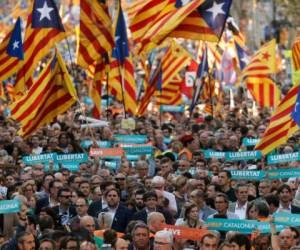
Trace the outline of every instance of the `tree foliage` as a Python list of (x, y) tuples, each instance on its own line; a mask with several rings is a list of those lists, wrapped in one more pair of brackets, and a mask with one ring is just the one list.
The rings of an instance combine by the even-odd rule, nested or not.
[(275, 0), (277, 11), (278, 11), (282, 12), (283, 16), (288, 20), (293, 27), (300, 27), (300, 1), (298, 0)]

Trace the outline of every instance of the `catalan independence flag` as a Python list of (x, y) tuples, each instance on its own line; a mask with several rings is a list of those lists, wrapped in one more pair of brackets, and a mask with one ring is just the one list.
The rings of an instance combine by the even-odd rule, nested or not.
[(136, 43), (140, 43), (144, 38), (149, 29), (157, 22), (170, 12), (174, 10), (176, 10), (175, 4), (175, 0), (149, 0), (143, 2), (145, 3), (143, 7), (138, 9), (135, 13), (130, 15), (132, 16), (129, 28), (130, 28), (133, 40)]
[(254, 75), (263, 75), (276, 73), (276, 44), (275, 39), (274, 39), (267, 43), (258, 50), (250, 60), (250, 61), (247, 66), (243, 69), (242, 73), (242, 77), (244, 77)]
[(77, 63), (84, 68), (88, 68), (88, 66), (93, 64), (95, 61), (99, 61), (101, 56), (106, 53), (110, 54), (114, 46), (114, 42), (112, 28), (112, 23), (111, 19), (109, 15), (107, 6), (103, 4), (99, 1), (91, 0), (80, 0), (80, 23), (79, 42), (79, 46), (77, 56)]
[(259, 76), (257, 77), (247, 77), (245, 81), (247, 88), (250, 92), (253, 97), (260, 107), (264, 107), (275, 108), (278, 104), (280, 100), (280, 91), (273, 80), (270, 77), (266, 76)]
[(21, 36), (21, 20), (19, 17), (14, 27), (11, 32), (8, 33), (0, 45), (0, 82), (7, 79), (8, 78), (15, 73), (20, 69), (22, 65), (22, 61), (24, 57), (23, 52), (23, 46)]
[(21, 127), (19, 134), (25, 138), (36, 131), (41, 127), (52, 122), (58, 115), (63, 113), (69, 109), (77, 100), (77, 94), (62, 58), (58, 51), (57, 51), (55, 56), (50, 61), (41, 73), (36, 81), (25, 95), (20, 99), (10, 105), (11, 114), (11, 118), (20, 123)]
[(148, 51), (152, 49), (162, 42), (166, 37), (170, 36), (171, 32), (190, 14), (204, 2), (204, 0), (193, 0), (185, 5), (170, 11), (154, 23), (147, 31), (143, 37), (143, 39), (139, 45), (139, 52), (144, 51)]
[[(218, 42), (222, 35), (224, 28), (226, 20), (228, 17), (232, 2), (232, 0), (217, 0), (219, 1), (211, 0), (207, 0), (197, 8), (191, 13), (182, 21), (180, 23), (173, 32), (171, 32), (170, 36), (183, 38), (187, 39), (208, 41), (213, 42)], [(176, 7), (179, 8), (183, 6), (182, 0), (176, 0)]]
[(0, 99), (4, 101), (6, 101), (7, 100), (4, 89), (4, 84), (2, 81), (0, 84)]
[(162, 79), (160, 79), (161, 75), (161, 64), (160, 62), (158, 66), (151, 76), (149, 80), (149, 84), (146, 89), (145, 92), (145, 93), (141, 99), (140, 103), (139, 103), (137, 115), (140, 116), (144, 115), (151, 100), (155, 93), (158, 88), (159, 81)]
[(88, 88), (89, 92), (89, 95), (92, 99), (94, 103), (93, 113), (93, 117), (97, 119), (99, 119), (101, 115), (101, 101), (103, 81), (105, 79), (106, 67), (108, 64), (108, 56), (104, 54), (102, 58), (97, 62), (96, 63), (92, 73), (93, 77), (93, 81), (89, 84)]
[(300, 85), (298, 85), (293, 87), (281, 101), (274, 112), (270, 120), (270, 122), (263, 136), (258, 143), (255, 148), (257, 150), (261, 150), (264, 155), (279, 147), (281, 145), (287, 142), (288, 138), (298, 130), (300, 125), (300, 112), (299, 108), (300, 100)]
[(160, 91), (157, 90), (155, 94), (156, 98), (156, 105), (178, 105), (182, 103), (181, 92), (181, 87), (183, 83), (183, 79), (178, 75), (174, 77), (173, 80), (169, 81), (168, 84), (163, 83)]
[(16, 95), (22, 95), (25, 89), (30, 87), (32, 83), (31, 77), (39, 61), (50, 52), (50, 50), (56, 43), (60, 41), (65, 37), (65, 33), (57, 7), (54, 0), (34, 0), (32, 6), (31, 10), (31, 14), (28, 16), (26, 29), (25, 33), (24, 50), (24, 63), (22, 68), (18, 71), (16, 79), (15, 87)]
[(119, 4), (115, 22), (115, 46), (112, 52), (112, 58), (110, 64), (109, 81), (109, 88), (111, 89), (111, 93), (116, 95), (116, 96), (119, 101), (123, 101), (126, 111), (134, 115), (136, 112), (137, 107), (137, 103), (136, 85), (134, 75), (134, 66), (130, 54), (127, 36), (127, 30), (125, 21), (122, 9), (120, 4)]
[(293, 44), (292, 49), (292, 55), (294, 66), (294, 67), (296, 71), (300, 69), (300, 37), (298, 37)]

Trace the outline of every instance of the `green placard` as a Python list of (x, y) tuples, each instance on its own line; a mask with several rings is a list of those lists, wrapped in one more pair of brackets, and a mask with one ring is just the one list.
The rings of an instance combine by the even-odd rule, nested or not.
[(225, 159), (228, 161), (240, 161), (244, 160), (261, 159), (262, 157), (262, 155), (260, 151), (241, 151), (239, 152), (226, 152), (225, 155)]
[(299, 152), (296, 152), (292, 153), (282, 154), (278, 154), (268, 155), (267, 158), (267, 163), (271, 165), (295, 161), (299, 160)]
[(20, 201), (18, 200), (4, 200), (0, 201), (0, 214), (3, 214), (16, 213), (20, 211)]

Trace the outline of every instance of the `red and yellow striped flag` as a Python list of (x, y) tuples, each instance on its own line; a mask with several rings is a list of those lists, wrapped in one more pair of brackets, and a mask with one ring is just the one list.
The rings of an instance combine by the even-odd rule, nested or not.
[(79, 42), (79, 46), (77, 50), (77, 63), (84, 68), (88, 68), (88, 66), (93, 64), (95, 61), (99, 61), (101, 56), (106, 53), (110, 54), (114, 46), (114, 42), (112, 30), (112, 22), (108, 12), (108, 7), (100, 3), (100, 1), (88, 0), (80, 0), (80, 21)]
[(21, 19), (19, 18), (16, 22), (14, 28), (10, 30), (3, 40), (0, 45), (0, 82), (1, 82), (7, 79), (18, 71), (22, 66), (23, 62), (22, 63), (23, 57), (23, 49), (21, 37)]
[(14, 88), (13, 83), (12, 85), (9, 81), (6, 85), (6, 88), (8, 96), (11, 102), (14, 102), (15, 100), (15, 95)]
[(135, 13), (130, 24), (130, 28), (133, 40), (135, 43), (139, 43), (144, 39), (145, 35), (152, 26), (170, 12), (176, 9), (175, 4), (175, 0), (153, 0), (149, 1), (145, 1), (146, 4)]
[(276, 44), (275, 39), (273, 39), (258, 50), (247, 65), (242, 72), (242, 77), (257, 75), (263, 75), (276, 73)]
[(180, 45), (172, 39), (169, 46), (165, 52), (164, 56), (162, 58), (162, 87), (167, 86), (178, 74), (192, 59), (192, 58), (188, 52)]
[(246, 84), (248, 89), (255, 100), (259, 105), (261, 107), (266, 107), (275, 108), (278, 104), (280, 100), (280, 91), (272, 79), (267, 76), (263, 76), (265, 77), (247, 77), (245, 81)]
[[(39, 61), (50, 52), (50, 50), (56, 43), (60, 41), (65, 37), (65, 33), (57, 7), (53, 0), (46, 1), (40, 1), (34, 0), (32, 6), (31, 13), (28, 17), (26, 29), (25, 33), (24, 50), (24, 63), (22, 68), (18, 71), (16, 79), (15, 88), (15, 92), (16, 96), (23, 95), (26, 88), (30, 88), (32, 84), (31, 77)], [(46, 5), (48, 10), (48, 14), (41, 11)]]
[[(168, 96), (174, 102), (173, 98), (175, 98), (178, 103), (181, 98), (181, 92), (179, 97), (178, 92), (181, 87), (181, 82), (176, 77), (178, 74), (192, 59), (188, 52), (181, 46), (172, 39), (171, 42), (161, 60), (161, 64), (159, 68), (159, 72), (155, 72), (152, 80), (149, 84), (145, 92), (145, 94), (141, 100), (138, 111), (138, 115), (143, 115), (147, 107), (151, 100), (152, 96), (156, 95), (159, 99), (160, 96), (164, 97)], [(171, 84), (175, 78), (178, 84), (176, 85)], [(159, 82), (162, 86), (157, 86)], [(161, 79), (158, 78), (161, 73)], [(161, 102), (160, 100), (157, 102)]]
[(3, 82), (0, 82), (0, 99), (4, 101), (6, 101), (7, 98), (6, 97), (4, 89), (4, 85)]
[(300, 69), (300, 37), (298, 37), (294, 42), (292, 48), (292, 55), (294, 66), (294, 67), (296, 71)]
[(178, 75), (166, 84), (163, 82), (161, 90), (156, 90), (155, 94), (156, 98), (157, 105), (174, 105), (172, 104), (175, 100), (177, 102), (181, 101), (181, 90), (183, 79)]
[(255, 148), (257, 150), (261, 150), (264, 155), (267, 154), (281, 145), (287, 142), (288, 138), (299, 129), (298, 125), (297, 125), (292, 117), (292, 113), (295, 108), (295, 105), (297, 100), (299, 89), (299, 85), (292, 88), (288, 93), (281, 101), (274, 112), (270, 120), (270, 123), (265, 132), (263, 136), (258, 143)]
[(101, 107), (102, 87), (102, 83), (105, 77), (106, 61), (101, 58), (99, 62), (97, 62), (94, 68), (92, 73), (93, 77), (93, 81), (90, 82), (88, 86), (89, 94), (94, 103), (94, 105), (93, 114), (94, 118), (99, 119), (101, 116)]
[(140, 45), (140, 52), (143, 51), (147, 52), (148, 51), (155, 47), (159, 44), (181, 23), (182, 23), (185, 18), (204, 2), (204, 0), (194, 0), (179, 8), (175, 8), (175, 9), (170, 11), (165, 15), (153, 24), (151, 26), (144, 35)]
[(129, 20), (130, 24), (132, 20), (136, 15), (137, 15), (144, 6), (154, 0), (136, 0), (130, 3), (127, 3), (127, 0), (122, 0), (122, 8), (127, 12), (127, 16)]
[(110, 63), (110, 67), (108, 84), (109, 84), (108, 88), (110, 93), (116, 96), (117, 100), (123, 101), (125, 107), (125, 111), (135, 115), (137, 111), (137, 100), (136, 85), (134, 75), (134, 67), (129, 49), (128, 41), (127, 36), (127, 30), (125, 21), (122, 9), (120, 3), (119, 5), (114, 24), (115, 36), (115, 47), (112, 52), (112, 55)]
[(63, 113), (69, 109), (77, 100), (77, 95), (66, 67), (61, 56), (57, 51), (55, 56), (50, 61), (41, 73), (39, 77), (26, 94), (20, 99), (10, 105), (11, 114), (11, 118), (20, 123), (21, 127), (19, 134), (26, 137), (38, 130), (41, 127), (52, 122), (58, 115)]

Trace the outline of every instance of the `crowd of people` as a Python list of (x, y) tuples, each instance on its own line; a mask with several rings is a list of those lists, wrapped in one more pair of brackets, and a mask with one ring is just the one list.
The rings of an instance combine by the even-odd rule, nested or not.
[[(135, 129), (127, 129), (122, 127), (123, 114), (112, 104), (109, 108), (103, 107), (103, 119), (108, 119), (110, 126), (81, 128), (82, 124), (77, 118), (75, 108), (58, 117), (56, 122), (41, 129), (33, 135), (25, 139), (17, 136), (17, 125), (3, 115), (0, 118), (0, 126), (1, 200), (20, 200), (20, 209), (18, 213), (0, 214), (1, 249), (45, 249), (51, 250), (76, 249), (132, 249), (142, 250), (147, 249), (261, 249), (297, 249), (300, 238), (299, 228), (287, 227), (277, 232), (271, 216), (278, 212), (299, 213), (300, 195), (298, 178), (252, 181), (232, 179), (230, 170), (264, 170), (275, 168), (298, 167), (298, 161), (269, 167), (266, 163), (266, 159), (231, 162), (223, 159), (209, 159), (204, 156), (203, 150), (212, 150), (222, 152), (234, 152), (242, 150), (253, 150), (253, 146), (244, 146), (242, 142), (243, 138), (260, 138), (266, 128), (270, 115), (268, 111), (259, 109), (257, 115), (250, 112), (243, 98), (236, 97), (237, 108), (229, 109), (229, 97), (225, 96), (222, 110), (212, 115), (204, 115), (196, 108), (190, 117), (187, 112), (173, 114), (150, 111), (143, 117), (135, 118)], [(63, 154), (88, 153), (90, 148), (97, 147), (97, 141), (107, 141), (114, 142), (116, 135), (144, 135), (148, 138), (145, 144), (152, 145), (154, 150), (152, 156), (140, 155), (136, 161), (128, 160), (125, 155), (112, 167), (104, 159), (97, 157), (89, 157), (89, 161), (81, 162), (78, 171), (71, 171), (62, 164), (57, 170), (52, 162), (29, 165), (24, 163), (23, 156), (51, 153)], [(232, 231), (219, 231), (209, 230), (206, 221), (211, 218), (236, 219), (243, 220), (270, 221), (271, 229), (269, 233), (254, 232), (250, 235)], [(163, 229), (165, 224), (203, 230), (203, 236), (197, 240), (177, 238), (170, 230)], [(278, 149), (278, 153), (296, 152), (300, 133), (289, 139), (288, 143)], [(88, 149), (81, 143), (86, 140), (90, 140), (91, 144)]]
[[(243, 139), (248, 138), (252, 139), (261, 138), (269, 123), (271, 113), (269, 109), (253, 108), (253, 100), (249, 99), (243, 87), (238, 87), (234, 97), (235, 107), (233, 107), (229, 91), (224, 90), (223, 96), (213, 108), (212, 114), (208, 115), (197, 105), (191, 114), (187, 104), (185, 112), (160, 112), (158, 107), (149, 108), (144, 116), (130, 118), (134, 125), (129, 128), (124, 126), (125, 115), (121, 104), (114, 100), (112, 96), (104, 96), (107, 101), (102, 107), (101, 119), (109, 123), (105, 126), (92, 126), (79, 119), (79, 115), (91, 117), (92, 113), (86, 82), (91, 81), (83, 70), (73, 65), (68, 65), (78, 92), (82, 106), (75, 106), (64, 114), (57, 117), (56, 121), (40, 129), (28, 138), (18, 137), (19, 126), (9, 118), (6, 101), (0, 100), (0, 201), (15, 200), (19, 202), (19, 212), (0, 213), (0, 250), (97, 250), (172, 250), (190, 249), (207, 250), (248, 250), (252, 249), (265, 250), (270, 249), (277, 250), (300, 249), (300, 229), (294, 226), (278, 227), (274, 221), (274, 214), (279, 213), (300, 214), (300, 178), (249, 180), (235, 180), (230, 170), (265, 171), (272, 169), (298, 168), (299, 161), (268, 165), (266, 158), (236, 161), (207, 157), (203, 151), (233, 152), (254, 150), (254, 145), (243, 145)], [(24, 161), (24, 157), (55, 153), (59, 155), (84, 153), (88, 155), (91, 148), (102, 148), (105, 142), (112, 148), (117, 148), (122, 143), (136, 147), (136, 142), (121, 142), (116, 140), (116, 135), (141, 135), (147, 137), (142, 145), (154, 148), (151, 154), (139, 155), (133, 160), (125, 154), (117, 160), (110, 158), (89, 156), (87, 160), (79, 163), (78, 169), (70, 169), (62, 163), (57, 165), (52, 161), (31, 164)], [(270, 230), (266, 233), (254, 228), (252, 234), (244, 234), (240, 230), (232, 231), (212, 230), (206, 222), (211, 219), (245, 220), (269, 223)], [(290, 153), (299, 151), (300, 133), (298, 132), (288, 139), (287, 143), (276, 149), (276, 153)], [(280, 75), (282, 95), (286, 94), (291, 87), (288, 77), (284, 73)], [(167, 226), (173, 226), (173, 230), (191, 230), (189, 236), (180, 237)], [(193, 232), (202, 234), (199, 238), (192, 237)]]

